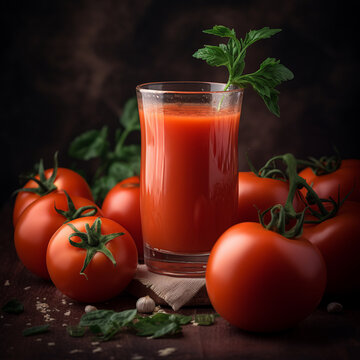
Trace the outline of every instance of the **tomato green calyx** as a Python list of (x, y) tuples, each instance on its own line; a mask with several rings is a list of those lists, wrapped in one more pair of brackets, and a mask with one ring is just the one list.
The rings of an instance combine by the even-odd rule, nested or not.
[[(82, 232), (77, 229), (74, 225), (70, 223), (68, 225), (75, 232), (69, 235), (69, 241), (72, 246), (86, 250), (86, 255), (83, 266), (80, 272), (80, 275), (84, 275), (87, 279), (87, 276), (84, 272), (94, 256), (98, 252), (102, 252), (116, 267), (116, 262), (110, 250), (106, 246), (107, 243), (112, 240), (119, 236), (125, 235), (123, 232), (109, 234), (105, 235), (101, 234), (101, 228), (102, 222), (99, 216), (95, 221), (91, 227), (89, 224), (85, 224), (86, 232)], [(70, 239), (74, 237), (78, 237), (82, 240), (80, 242), (76, 242)]]
[[(276, 156), (272, 158), (266, 163), (264, 167), (259, 170), (259, 174), (263, 175), (267, 174), (279, 176), (279, 174), (286, 174), (286, 178), (283, 177), (284, 180), (288, 178), (289, 186), (289, 190), (287, 200), (283, 206), (278, 204), (259, 215), (260, 222), (266, 228), (277, 232), (286, 237), (291, 238), (301, 236), (304, 219), (305, 211), (309, 209), (310, 213), (320, 220), (316, 220), (316, 222), (321, 222), (334, 216), (338, 209), (338, 203), (331, 199), (320, 199), (316, 193), (308, 183), (297, 173), (298, 162), (294, 155), (287, 153), (287, 154)], [(299, 188), (305, 188), (307, 192), (306, 198), (307, 202), (305, 210), (303, 212), (297, 213), (292, 205)], [(286, 168), (285, 172), (281, 171), (277, 172), (275, 163), (281, 159)], [(296, 220), (296, 224), (289, 230), (285, 231), (285, 225), (291, 220)], [(264, 215), (270, 211), (271, 219), (269, 223), (265, 226), (264, 219)], [(323, 204), (327, 202), (332, 204), (332, 208), (329, 212)], [(309, 205), (316, 205), (319, 210), (314, 210)]]
[(329, 174), (334, 172), (339, 169), (342, 160), (339, 153), (336, 148), (335, 150), (335, 154), (331, 156), (323, 156), (318, 159), (317, 159), (313, 157), (308, 157), (308, 160), (298, 160), (298, 164), (302, 166), (309, 167), (311, 168), (315, 175), (319, 176)]
[(97, 211), (97, 207), (94, 205), (90, 205), (81, 207), (77, 209), (76, 208), (72, 200), (68, 194), (64, 189), (63, 191), (67, 199), (68, 210), (63, 210), (56, 208), (56, 204), (54, 202), (54, 208), (57, 213), (65, 217), (66, 221), (63, 223), (65, 223), (78, 218), (90, 216), (94, 216), (95, 215)]
[(248, 165), (251, 171), (258, 177), (265, 178), (269, 178), (281, 180), (285, 181), (289, 180), (287, 174), (283, 170), (278, 168), (276, 164), (276, 160), (281, 160), (282, 158), (281, 156), (277, 156), (270, 159), (262, 168), (258, 170), (255, 168), (247, 154), (246, 153), (246, 157)]
[[(301, 236), (302, 233), (305, 214), (305, 210), (295, 215), (296, 221), (295, 225), (288, 230), (286, 230), (287, 218), (287, 214), (285, 208), (280, 204), (278, 204), (268, 209), (263, 212), (264, 213), (259, 214), (259, 219), (261, 224), (265, 229), (277, 232), (278, 233), (287, 238), (295, 238)], [(269, 223), (265, 224), (264, 220), (264, 216), (269, 210), (271, 215), (271, 219)]]
[(21, 192), (29, 192), (37, 194), (43, 196), (57, 189), (56, 185), (54, 183), (57, 175), (58, 165), (58, 152), (55, 152), (54, 158), (54, 162), (53, 171), (51, 175), (47, 180), (44, 170), (43, 159), (40, 160), (39, 165), (39, 179), (30, 175), (24, 178), (29, 181), (32, 180), (37, 183), (38, 187), (32, 188), (22, 188), (15, 191), (14, 194)]

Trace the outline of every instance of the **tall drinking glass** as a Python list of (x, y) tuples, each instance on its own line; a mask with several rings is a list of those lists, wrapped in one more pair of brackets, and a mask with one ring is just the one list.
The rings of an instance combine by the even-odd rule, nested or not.
[(150, 271), (168, 275), (190, 277), (204, 277), (209, 253), (217, 239), (224, 231), (236, 222), (238, 174), (238, 130), (243, 94), (243, 89), (232, 88), (224, 92), (225, 84), (202, 82), (165, 82), (142, 84), (137, 87), (137, 93), (141, 130), (140, 206), (144, 248), (144, 261)]

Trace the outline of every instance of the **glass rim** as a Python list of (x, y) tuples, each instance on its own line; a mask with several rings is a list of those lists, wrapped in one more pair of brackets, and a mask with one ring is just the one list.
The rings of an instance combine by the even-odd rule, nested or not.
[(175, 85), (176, 84), (210, 84), (221, 85), (226, 86), (226, 83), (217, 82), (201, 81), (161, 81), (157, 82), (149, 82), (140, 84), (136, 86), (136, 91), (150, 93), (165, 94), (163, 93), (184, 94), (201, 94), (232, 93), (244, 93), (244, 88), (237, 87), (232, 89), (225, 90), (213, 90), (215, 91), (209, 90), (200, 91), (190, 90), (164, 90), (144, 88), (146, 86), (152, 85), (169, 84)]

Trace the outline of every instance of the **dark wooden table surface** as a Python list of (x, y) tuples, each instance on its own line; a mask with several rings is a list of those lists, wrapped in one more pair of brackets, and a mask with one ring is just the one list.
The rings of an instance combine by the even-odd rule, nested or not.
[[(360, 311), (359, 298), (341, 299), (345, 311), (338, 314), (331, 314), (326, 311), (326, 306), (329, 301), (339, 299), (326, 299), (314, 313), (293, 329), (281, 333), (264, 335), (244, 332), (230, 325), (223, 318), (218, 318), (214, 325), (207, 327), (188, 325), (183, 327), (182, 334), (174, 337), (159, 339), (141, 338), (126, 332), (118, 334), (112, 341), (100, 342), (91, 334), (81, 338), (73, 338), (66, 333), (66, 325), (76, 325), (84, 311), (85, 304), (78, 303), (62, 295), (53, 285), (30, 274), (18, 260), (13, 244), (13, 231), (11, 221), (11, 202), (1, 209), (0, 274), (1, 306), (10, 299), (16, 298), (24, 304), (25, 310), (22, 314), (14, 315), (1, 312), (0, 325), (1, 329), (0, 340), (0, 359), (157, 359), (292, 359), (360, 359)], [(123, 294), (107, 303), (95, 305), (99, 308), (119, 310), (134, 308), (136, 299), (128, 294)], [(28, 327), (50, 323), (50, 331), (44, 334), (27, 337), (22, 336), (22, 330)], [(178, 312), (188, 314), (215, 312), (210, 306), (209, 307), (183, 308)], [(164, 348), (168, 351), (172, 353), (164, 357)]]

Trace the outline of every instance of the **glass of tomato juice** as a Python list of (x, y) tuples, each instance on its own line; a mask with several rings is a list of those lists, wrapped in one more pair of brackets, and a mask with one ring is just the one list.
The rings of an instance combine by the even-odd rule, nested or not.
[(233, 88), (223, 91), (225, 84), (206, 82), (155, 82), (136, 86), (141, 130), (140, 208), (144, 248), (144, 261), (150, 271), (167, 275), (186, 277), (204, 277), (207, 260), (212, 247), (220, 235), (236, 222), (238, 181), (238, 131), (243, 93), (243, 89)]

